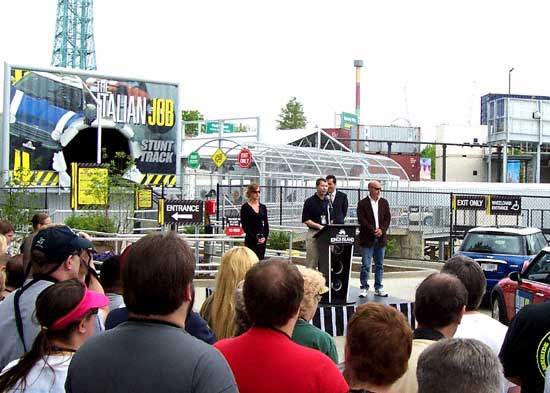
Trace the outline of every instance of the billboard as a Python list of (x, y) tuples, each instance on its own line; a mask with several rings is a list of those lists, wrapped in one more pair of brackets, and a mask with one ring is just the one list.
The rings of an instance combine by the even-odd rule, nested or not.
[(97, 162), (99, 140), (102, 162), (113, 160), (119, 151), (136, 162), (128, 177), (145, 185), (144, 179), (157, 179), (171, 183), (172, 179), (164, 175), (173, 175), (174, 185), (179, 162), (178, 142), (180, 138), (180, 126), (177, 84), (104, 76), (89, 72), (54, 69), (11, 68), (11, 79), (8, 84), (10, 101), (4, 114), (9, 116), (9, 170), (21, 169), (21, 160), (16, 162), (15, 158), (27, 154), (30, 158), (22, 169), (34, 171), (55, 171), (59, 176), (59, 185), (70, 186), (70, 167), (72, 162)]
[(421, 165), (420, 174), (420, 179), (423, 180), (431, 180), (431, 168), (432, 164), (431, 162), (431, 158), (420, 157), (420, 167)]
[(521, 164), (519, 160), (508, 160), (507, 163), (507, 182), (510, 183), (519, 183), (520, 181), (520, 176)]

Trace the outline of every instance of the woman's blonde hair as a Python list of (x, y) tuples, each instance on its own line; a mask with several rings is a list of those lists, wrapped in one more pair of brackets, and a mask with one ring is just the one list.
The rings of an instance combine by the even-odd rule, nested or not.
[(211, 317), (211, 327), (218, 339), (229, 338), (235, 336), (235, 326), (234, 322), (235, 314), (235, 307), (234, 292), (239, 282), (243, 280), (247, 272), (253, 265), (259, 261), (257, 256), (253, 251), (246, 247), (238, 246), (227, 251), (222, 257), (219, 269), (216, 278), (216, 289), (212, 296), (210, 313)]
[(0, 255), (2, 255), (6, 253), (7, 247), (7, 239), (4, 234), (0, 234)]
[(325, 293), (329, 290), (325, 283), (326, 281), (323, 275), (319, 271), (300, 265), (296, 265), (302, 275), (304, 280), (304, 296), (300, 305), (300, 317), (304, 318), (309, 312), (316, 308), (315, 297), (316, 295)]
[(256, 191), (260, 186), (256, 183), (254, 182), (249, 184), (245, 193), (246, 197), (249, 198), (250, 198), (250, 194), (254, 191)]

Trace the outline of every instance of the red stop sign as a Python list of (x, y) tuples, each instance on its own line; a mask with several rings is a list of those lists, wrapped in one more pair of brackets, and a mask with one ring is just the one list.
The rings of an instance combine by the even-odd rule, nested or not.
[(251, 165), (252, 159), (252, 155), (249, 149), (245, 148), (244, 148), (238, 153), (237, 160), (238, 163), (241, 168), (247, 168)]

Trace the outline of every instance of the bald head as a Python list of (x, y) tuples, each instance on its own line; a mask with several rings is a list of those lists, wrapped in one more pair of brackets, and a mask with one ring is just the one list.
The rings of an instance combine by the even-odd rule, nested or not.
[(380, 198), (381, 186), (379, 182), (375, 180), (368, 183), (368, 187), (369, 195), (373, 200), (377, 200)]
[(444, 273), (434, 273), (426, 278), (419, 286), (416, 291), (415, 300), (414, 311), (416, 319), (421, 327), (436, 329), (446, 328), (453, 325), (457, 326), (459, 322), (468, 299), (468, 294), (466, 289), (461, 281), (456, 276)]
[(304, 293), (304, 280), (297, 267), (282, 259), (273, 258), (264, 262), (256, 264), (246, 273), (243, 290), (244, 302), (249, 317), (252, 323), (259, 326), (280, 327), (287, 323), (293, 316), (297, 315)]

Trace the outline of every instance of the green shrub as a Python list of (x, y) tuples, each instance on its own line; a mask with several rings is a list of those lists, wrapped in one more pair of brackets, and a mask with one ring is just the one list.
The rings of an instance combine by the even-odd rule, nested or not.
[(267, 248), (271, 249), (280, 250), (284, 250), (288, 249), (289, 245), (289, 233), (280, 231), (270, 231), (267, 246)]
[(396, 239), (389, 239), (387, 242), (385, 250), (385, 255), (390, 256), (394, 255), (395, 254), (399, 251), (399, 247)]
[(113, 219), (104, 215), (100, 213), (87, 213), (89, 214), (77, 215), (71, 215), (65, 220), (65, 224), (73, 228), (84, 230), (88, 230), (100, 232), (112, 233), (116, 233), (116, 225)]
[[(188, 226), (183, 226), (183, 228), (182, 232), (186, 234), (195, 234), (196, 228), (196, 226), (192, 225), (186, 225)], [(204, 234), (205, 232), (205, 230), (204, 225), (200, 225), (198, 228), (198, 234)]]

